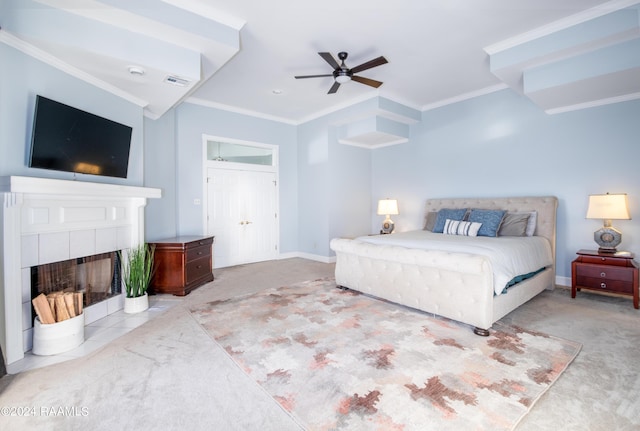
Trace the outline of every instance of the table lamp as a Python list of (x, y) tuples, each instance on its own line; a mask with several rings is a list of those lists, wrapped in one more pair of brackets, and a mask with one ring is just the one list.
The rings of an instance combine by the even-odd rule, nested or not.
[(589, 204), (586, 219), (601, 219), (605, 221), (603, 227), (594, 232), (594, 240), (599, 246), (599, 252), (608, 253), (616, 253), (616, 248), (621, 242), (621, 232), (611, 226), (611, 219), (623, 220), (626, 219), (631, 219), (628, 208), (626, 194), (608, 194), (598, 194), (589, 196)]
[(378, 202), (377, 214), (387, 216), (383, 222), (382, 228), (380, 232), (382, 234), (389, 234), (393, 232), (394, 228), (394, 222), (391, 220), (390, 215), (395, 215), (399, 214), (398, 209), (397, 200), (393, 199), (383, 199)]

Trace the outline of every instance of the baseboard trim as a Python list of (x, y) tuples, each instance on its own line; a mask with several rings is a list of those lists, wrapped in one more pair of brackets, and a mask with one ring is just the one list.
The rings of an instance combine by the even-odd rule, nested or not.
[(330, 257), (301, 252), (291, 252), (289, 253), (281, 253), (278, 258), (279, 260), (283, 259), (296, 258), (302, 258), (306, 259), (320, 262), (325, 263), (336, 263), (336, 256), (330, 256)]
[(555, 284), (559, 286), (571, 287), (571, 277), (568, 277), (556, 276)]

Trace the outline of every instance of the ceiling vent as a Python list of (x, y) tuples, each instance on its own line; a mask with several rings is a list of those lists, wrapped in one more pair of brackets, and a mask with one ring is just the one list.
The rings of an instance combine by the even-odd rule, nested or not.
[(175, 76), (170, 75), (165, 78), (164, 82), (167, 83), (178, 86), (183, 87), (185, 87), (189, 85), (190, 83), (191, 82), (186, 79)]

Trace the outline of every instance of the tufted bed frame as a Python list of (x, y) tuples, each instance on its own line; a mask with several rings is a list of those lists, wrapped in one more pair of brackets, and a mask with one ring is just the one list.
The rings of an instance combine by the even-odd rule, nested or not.
[[(489, 329), (493, 323), (546, 289), (553, 289), (555, 281), (555, 264), (529, 279), (509, 288), (508, 293), (495, 296), (493, 288), (493, 277), (489, 260), (484, 256), (440, 251), (414, 250), (401, 247), (373, 245), (346, 239), (333, 239), (330, 246), (336, 253), (335, 279), (338, 286), (345, 287), (423, 311), (435, 314), (474, 326), (477, 335), (489, 335)], [(550, 243), (554, 263), (556, 244), (556, 211), (558, 203), (556, 197), (517, 197), (513, 198), (477, 198), (427, 199), (425, 214), (445, 208), (463, 208), (500, 209), (514, 212), (537, 211), (537, 217), (535, 235), (547, 238)]]

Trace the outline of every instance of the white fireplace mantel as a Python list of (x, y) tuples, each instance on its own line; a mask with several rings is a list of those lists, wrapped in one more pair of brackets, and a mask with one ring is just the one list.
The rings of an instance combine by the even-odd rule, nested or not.
[[(2, 201), (0, 208), (0, 238), (2, 242), (0, 261), (0, 340), (7, 365), (24, 358), (24, 352), (31, 348), (32, 328), (30, 298), (30, 267), (43, 264), (133, 247), (144, 242), (144, 209), (148, 198), (161, 198), (161, 190), (154, 188), (17, 176), (0, 177), (0, 194)], [(94, 309), (105, 315), (121, 308), (122, 298), (118, 297), (114, 302)], [(93, 311), (86, 309), (86, 317)]]

